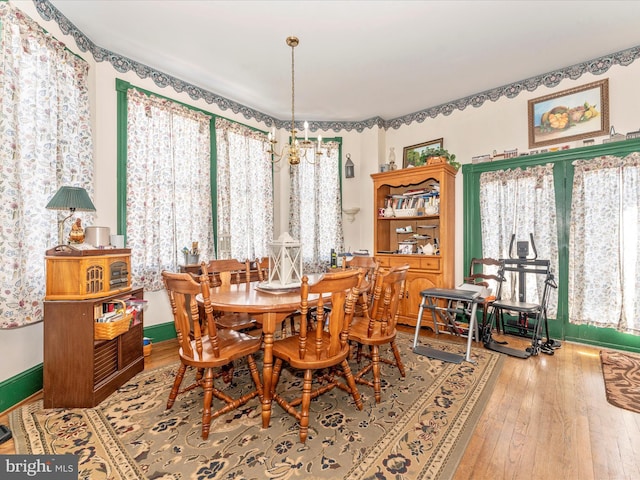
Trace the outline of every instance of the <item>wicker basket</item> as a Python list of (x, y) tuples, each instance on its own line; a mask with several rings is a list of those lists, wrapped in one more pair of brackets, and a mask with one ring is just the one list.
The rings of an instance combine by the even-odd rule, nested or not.
[[(94, 340), (110, 340), (128, 331), (130, 327), (132, 317), (131, 314), (125, 314), (121, 319), (110, 322), (94, 322)], [(126, 302), (121, 300), (114, 300), (122, 305), (118, 308), (125, 312), (126, 312)]]
[(131, 315), (126, 315), (121, 319), (116, 321), (103, 323), (95, 322), (94, 327), (94, 340), (110, 340), (128, 331), (130, 326), (131, 319)]

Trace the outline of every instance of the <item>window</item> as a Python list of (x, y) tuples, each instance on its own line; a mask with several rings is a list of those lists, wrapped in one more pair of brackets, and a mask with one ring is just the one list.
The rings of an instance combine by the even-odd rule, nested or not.
[[(530, 241), (531, 234), (534, 240), (538, 258), (550, 261), (554, 275), (558, 273), (558, 255), (556, 209), (553, 170), (553, 165), (547, 164), (523, 169), (519, 168), (487, 172), (480, 175), (480, 211), (483, 247), (482, 256), (498, 259), (516, 256), (516, 251), (510, 252), (511, 239), (514, 234), (516, 241)], [(544, 279), (540, 278), (537, 285), (532, 282), (526, 284), (525, 298), (527, 302), (539, 303), (544, 287)], [(505, 299), (516, 299), (520, 288), (517, 284), (517, 276), (504, 281), (502, 291)], [(557, 311), (557, 290), (552, 290), (548, 307), (548, 315), (555, 318)]]
[(245, 126), (219, 118), (216, 121), (217, 159), (217, 214), (218, 234), (220, 241), (219, 258), (232, 257), (240, 260), (266, 257), (269, 253), (269, 244), (273, 238), (273, 196), (272, 165), (268, 153), (268, 140), (265, 134)]
[[(116, 86), (119, 100), (119, 192), (118, 223), (120, 233), (126, 234), (128, 246), (132, 248), (131, 268), (135, 283), (153, 291), (163, 288), (160, 274), (163, 269), (175, 271), (185, 262), (182, 250), (191, 248), (193, 242), (198, 242), (200, 261), (231, 256), (240, 259), (261, 257), (267, 254), (267, 247), (273, 236), (272, 165), (266, 153), (268, 141), (264, 133), (134, 87), (119, 79)], [(224, 251), (217, 251), (216, 238)]]
[[(6, 2), (0, 2), (0, 73), (0, 195), (2, 199), (0, 238), (5, 268), (0, 270), (0, 328), (14, 328), (41, 321), (43, 317), (42, 302), (45, 292), (45, 273), (43, 252), (58, 243), (57, 220), (66, 217), (70, 213), (45, 210), (45, 206), (61, 185), (82, 186), (93, 197), (93, 151), (88, 90), (88, 66), (86, 62), (69, 51), (34, 22)], [(78, 214), (84, 219), (93, 219), (91, 214)]]
[(574, 162), (574, 176), (570, 227), (569, 284), (569, 319), (571, 323), (613, 328), (621, 332), (640, 335), (640, 241), (640, 153), (633, 153), (623, 158), (608, 156)]
[(131, 264), (133, 283), (151, 291), (163, 289), (161, 273), (164, 269), (177, 271), (179, 263), (184, 263), (183, 249), (191, 250), (193, 242), (197, 242), (200, 255), (204, 258), (214, 258), (214, 250), (210, 170), (211, 159), (210, 142), (210, 116), (165, 99), (144, 93), (130, 88), (127, 93), (127, 135), (126, 192), (126, 230), (127, 244), (131, 249)]
[[(341, 187), (340, 142), (333, 140), (324, 142), (323, 154), (314, 165), (303, 158), (299, 165), (290, 167), (291, 188), (290, 195), (290, 219), (289, 226), (290, 234), (301, 242), (303, 261), (303, 272), (323, 272), (330, 263), (331, 248), (341, 253), (344, 244), (341, 208)], [(314, 147), (308, 150), (308, 155), (315, 157), (316, 148)]]

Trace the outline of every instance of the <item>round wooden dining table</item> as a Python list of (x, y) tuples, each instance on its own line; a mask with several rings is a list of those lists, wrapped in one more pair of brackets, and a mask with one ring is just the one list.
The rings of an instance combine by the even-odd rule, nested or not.
[[(246, 312), (252, 314), (262, 314), (262, 328), (264, 339), (263, 379), (262, 424), (263, 428), (267, 428), (270, 422), (272, 401), (271, 396), (273, 361), (272, 351), (276, 327), (290, 314), (299, 309), (301, 300), (299, 288), (277, 290), (268, 288), (259, 282), (252, 282), (211, 288), (211, 304), (215, 310), (227, 312)], [(310, 284), (316, 283), (322, 274), (307, 274)], [(317, 295), (310, 295), (309, 300), (317, 299)]]

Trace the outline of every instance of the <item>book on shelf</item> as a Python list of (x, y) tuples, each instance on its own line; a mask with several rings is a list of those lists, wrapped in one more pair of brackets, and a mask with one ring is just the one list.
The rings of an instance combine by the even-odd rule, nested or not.
[(112, 311), (114, 312), (109, 312), (105, 313), (99, 317), (94, 320), (98, 323), (109, 323), (114, 322), (120, 320), (124, 317), (124, 312), (122, 311)]
[(97, 323), (105, 323), (114, 322), (128, 316), (132, 317), (132, 323), (135, 324), (138, 313), (143, 307), (147, 300), (139, 299), (134, 297), (130, 297), (125, 299), (105, 301), (94, 306), (94, 318)]

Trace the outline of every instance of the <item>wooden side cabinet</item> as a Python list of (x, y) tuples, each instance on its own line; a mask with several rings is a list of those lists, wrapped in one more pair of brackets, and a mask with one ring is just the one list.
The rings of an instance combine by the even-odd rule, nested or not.
[(123, 293), (86, 300), (62, 301), (44, 301), (44, 347), (43, 376), (44, 408), (83, 408), (96, 406), (125, 382), (144, 369), (143, 342), (143, 311), (138, 312), (134, 323), (128, 331), (110, 340), (94, 340), (94, 325), (96, 313), (101, 310), (103, 304), (117, 300), (126, 300), (130, 298), (144, 299), (143, 289), (139, 288)]
[[(454, 281), (455, 203), (455, 177), (458, 171), (449, 164), (444, 163), (373, 174), (374, 190), (374, 255), (383, 268), (407, 264), (411, 266), (407, 274), (403, 296), (400, 302), (398, 322), (409, 325), (415, 325), (421, 300), (420, 292), (430, 287), (452, 288)], [(438, 250), (425, 253), (422, 249), (426, 244), (437, 245)]]

